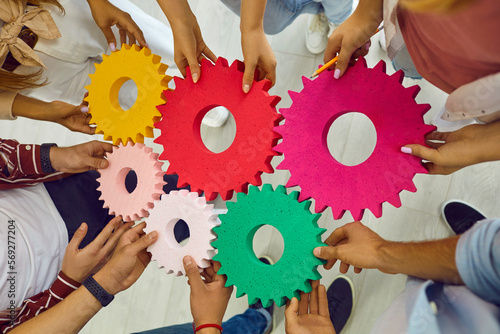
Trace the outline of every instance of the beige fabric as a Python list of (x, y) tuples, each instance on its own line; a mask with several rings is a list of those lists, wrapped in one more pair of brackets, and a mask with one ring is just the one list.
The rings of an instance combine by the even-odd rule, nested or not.
[(21, 1), (9, 0), (2, 0), (0, 3), (0, 19), (5, 22), (0, 33), (0, 65), (3, 64), (9, 51), (20, 64), (28, 66), (44, 66), (37, 54), (23, 41), (18, 36), (23, 26), (28, 27), (41, 38), (50, 39), (54, 39), (62, 37), (49, 12), (41, 7), (26, 6), (26, 0)]
[(18, 92), (7, 91), (5, 90), (0, 90), (0, 120), (13, 120), (17, 118), (13, 116), (12, 112), (12, 108), (14, 100), (18, 93)]
[(397, 18), (397, 12), (398, 0), (383, 0), (383, 18), (384, 32), (386, 40), (387, 52), (390, 59), (394, 59), (398, 52), (404, 45), (404, 40), (398, 25)]

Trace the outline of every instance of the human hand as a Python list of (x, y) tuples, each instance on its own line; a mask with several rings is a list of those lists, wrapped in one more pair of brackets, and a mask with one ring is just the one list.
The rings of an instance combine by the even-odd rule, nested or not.
[(111, 153), (113, 150), (113, 145), (109, 143), (94, 141), (89, 142), (69, 147), (50, 147), (50, 161), (53, 168), (57, 171), (67, 173), (79, 173), (90, 170), (102, 169), (106, 168), (109, 164), (105, 157), (106, 153)]
[(383, 239), (377, 234), (357, 220), (356, 222), (346, 224), (336, 230), (324, 241), (328, 246), (315, 248), (314, 253), (318, 258), (328, 260), (324, 267), (327, 271), (332, 268), (338, 259), (342, 262), (339, 269), (341, 273), (346, 273), (351, 265), (355, 267), (353, 272), (357, 273), (361, 272), (361, 268), (376, 268), (382, 270), (382, 266), (380, 253), (380, 249), (388, 242)]
[(336, 333), (330, 318), (327, 296), (327, 292), (325, 286), (319, 284), (319, 280), (311, 282), (312, 290), (310, 293), (305, 293), (301, 292), (301, 298), (299, 302), (294, 296), (291, 301), (287, 306), (285, 312), (285, 330), (287, 334), (314, 334), (318, 333), (325, 334), (334, 334)]
[(83, 101), (81, 105), (76, 106), (60, 101), (54, 101), (49, 103), (48, 107), (48, 111), (46, 114), (46, 120), (60, 124), (73, 131), (81, 132), (89, 135), (95, 134), (95, 127), (91, 127), (89, 123), (91, 116), (88, 112), (88, 103)]
[[(211, 266), (204, 269), (204, 272), (200, 275), (198, 267), (194, 260), (190, 255), (183, 258), (186, 274), (191, 288), (190, 301), (192, 315), (195, 325), (198, 326), (205, 324), (216, 324), (221, 325), (224, 314), (232, 292), (232, 287), (225, 287), (226, 280), (225, 276), (218, 275), (217, 273), (221, 266), (219, 262), (211, 261)], [(204, 281), (201, 276), (205, 277)]]
[(242, 31), (241, 40), (243, 54), (244, 58), (245, 68), (242, 85), (242, 88), (245, 93), (248, 93), (252, 86), (255, 76), (255, 72), (257, 69), (259, 75), (257, 79), (261, 80), (265, 78), (269, 79), (274, 86), (276, 79), (276, 67), (277, 63), (274, 53), (271, 48), (263, 30), (261, 29), (254, 29), (249, 31)]
[(464, 167), (483, 162), (490, 161), (500, 160), (500, 120), (489, 124), (481, 125), (476, 124), (467, 126), (454, 132), (433, 132), (426, 135), (426, 143), (431, 148), (415, 144), (406, 145), (402, 148), (402, 152), (414, 155), (428, 161), (423, 164), (430, 174), (450, 174)]
[(132, 284), (136, 282), (150, 261), (151, 256), (145, 249), (157, 241), (158, 235), (156, 231), (151, 232), (146, 235), (143, 231), (147, 223), (142, 222), (124, 233), (120, 239), (111, 258), (98, 273), (94, 275), (94, 279), (109, 293), (114, 295), (129, 288)]
[[(116, 25), (119, 30), (120, 40), (121, 44), (133, 44), (137, 41), (141, 47), (148, 47), (142, 31), (132, 19), (130, 15), (116, 7), (107, 0), (87, 0), (92, 13), (93, 18), (97, 25), (102, 31), (112, 51), (116, 51), (116, 40), (111, 28), (112, 26)], [(127, 42), (127, 36), (128, 38), (128, 43)]]
[(110, 258), (120, 237), (132, 226), (132, 223), (123, 224), (122, 217), (114, 217), (95, 239), (83, 249), (79, 249), (80, 244), (86, 235), (88, 230), (87, 224), (83, 223), (75, 233), (68, 245), (63, 259), (62, 270), (67, 276), (76, 281), (81, 283), (91, 274), (96, 273)]
[(335, 68), (334, 77), (338, 80), (345, 72), (349, 64), (353, 64), (356, 59), (367, 54), (371, 43), (370, 38), (375, 32), (382, 20), (380, 14), (374, 14), (374, 11), (364, 9), (361, 2), (358, 7), (350, 17), (335, 29), (328, 39), (328, 43), (324, 55), (324, 62), (326, 63), (332, 59), (339, 55)]

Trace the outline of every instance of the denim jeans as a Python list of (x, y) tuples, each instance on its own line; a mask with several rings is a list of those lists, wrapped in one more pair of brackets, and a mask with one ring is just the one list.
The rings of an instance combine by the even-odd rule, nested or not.
[[(103, 207), (103, 201), (99, 199), (101, 193), (97, 189), (99, 183), (95, 180), (99, 177), (99, 173), (95, 171), (88, 171), (90, 172), (79, 173), (57, 181), (47, 182), (44, 184), (48, 192), (58, 211), (66, 225), (68, 232), (68, 240), (70, 240), (80, 225), (84, 222), (88, 225), (88, 232), (79, 247), (82, 248), (91, 243), (107, 224), (114, 216), (109, 215), (109, 210)], [(166, 193), (176, 189), (178, 176), (174, 175), (165, 175), (164, 179), (167, 183), (162, 190)], [(177, 240), (183, 240), (189, 236), (189, 231), (185, 229), (185, 225), (180, 224), (176, 224), (174, 231)], [(127, 178), (125, 182), (136, 183), (138, 179)]]
[[(352, 0), (268, 0), (267, 3), (264, 18), (264, 29), (266, 34), (273, 35), (280, 32), (289, 25), (301, 14), (316, 14), (324, 12), (329, 21), (336, 24), (341, 24), (351, 14), (353, 2)], [(241, 0), (221, 0), (228, 8), (240, 16)]]
[[(222, 324), (224, 334), (261, 334), (265, 332), (270, 324), (270, 314), (262, 309), (251, 309), (249, 308), (242, 314), (234, 316)], [(193, 334), (192, 323), (187, 323), (173, 326), (159, 328), (134, 334)]]
[(422, 76), (418, 72), (416, 68), (406, 47), (407, 46), (403, 46), (398, 52), (392, 62), (393, 66), (396, 71), (403, 70), (405, 76), (414, 79), (422, 79)]

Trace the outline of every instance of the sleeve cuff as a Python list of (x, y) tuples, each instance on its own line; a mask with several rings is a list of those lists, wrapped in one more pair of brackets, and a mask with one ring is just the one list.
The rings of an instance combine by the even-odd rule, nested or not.
[(0, 92), (0, 119), (5, 120), (14, 120), (18, 117), (15, 117), (12, 113), (12, 111), (14, 100), (18, 93), (17, 91), (11, 91), (3, 90), (1, 91)]
[(52, 167), (50, 159), (50, 148), (57, 145), (53, 143), (49, 143), (51, 144), (42, 144), (40, 148), (40, 159), (42, 172), (46, 174), (51, 174), (56, 172), (56, 170)]
[(77, 289), (81, 286), (81, 283), (79, 283), (70, 278), (62, 271), (60, 271), (56, 280), (50, 289), (52, 293), (53, 294), (54, 294), (61, 299), (62, 299), (66, 298), (69, 294)]

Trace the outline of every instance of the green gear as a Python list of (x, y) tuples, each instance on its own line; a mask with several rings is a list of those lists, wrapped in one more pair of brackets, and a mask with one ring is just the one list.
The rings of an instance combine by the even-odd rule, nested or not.
[[(260, 299), (264, 307), (271, 306), (273, 300), (279, 307), (285, 304), (287, 298), (296, 297), (300, 300), (300, 290), (307, 293), (311, 291), (310, 280), (316, 280), (322, 278), (316, 267), (324, 262), (313, 255), (314, 248), (325, 245), (321, 240), (321, 236), (326, 230), (318, 227), (317, 221), (322, 214), (312, 214), (309, 209), (311, 201), (297, 202), (299, 193), (295, 191), (287, 195), (285, 186), (279, 185), (274, 192), (271, 184), (264, 184), (261, 191), (258, 187), (250, 187), (248, 194), (237, 193), (237, 202), (227, 202), (228, 214), (218, 216), (223, 223), (212, 230), (218, 235), (218, 239), (212, 242), (212, 246), (218, 249), (218, 253), (213, 259), (221, 263), (221, 267), (218, 273), (227, 275), (226, 287), (233, 285), (237, 287), (237, 297), (248, 295), (249, 304), (254, 304)], [(253, 250), (253, 239), (256, 232), (262, 225), (270, 225), (276, 228), (282, 235), (284, 242), (284, 252), (279, 261), (273, 265), (264, 264), (257, 258)]]

